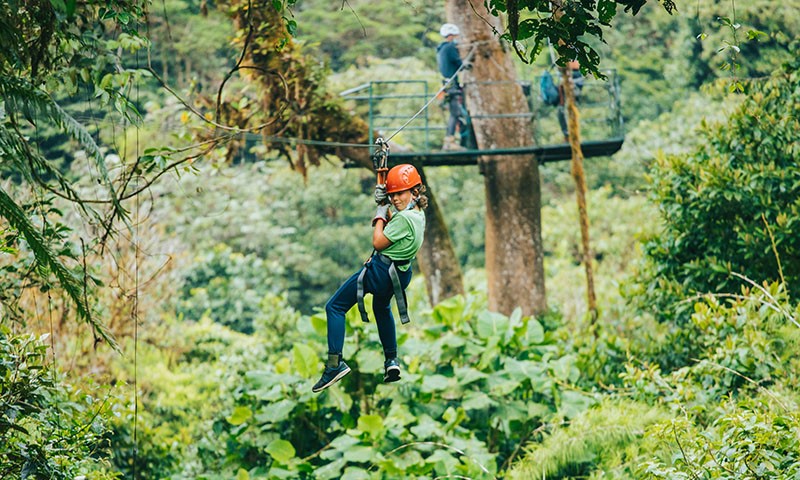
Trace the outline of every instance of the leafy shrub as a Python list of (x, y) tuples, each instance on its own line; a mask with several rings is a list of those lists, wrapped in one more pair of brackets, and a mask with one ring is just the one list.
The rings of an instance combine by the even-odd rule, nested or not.
[(778, 480), (796, 479), (800, 474), (800, 417), (797, 413), (797, 405), (781, 405), (779, 401), (763, 398), (724, 401), (719, 408), (721, 412), (709, 425), (697, 424), (684, 417), (659, 425), (649, 433), (674, 448), (675, 453), (670, 461), (652, 460), (643, 464), (641, 470), (643, 478), (660, 479), (685, 479), (700, 478), (745, 480), (767, 478)]
[(233, 252), (230, 247), (221, 244), (198, 256), (190, 271), (186, 275), (177, 309), (179, 314), (190, 320), (200, 320), (205, 314), (217, 322), (244, 333), (252, 333), (256, 322), (262, 311), (260, 305), (265, 296), (277, 290), (275, 272), (282, 270), (279, 265), (267, 263), (257, 256), (250, 254), (245, 255)]
[(518, 454), (518, 446), (546, 421), (576, 416), (594, 402), (591, 398), (576, 391), (562, 389), (558, 384), (574, 382), (579, 375), (572, 357), (559, 353), (538, 321), (518, 314), (507, 317), (486, 311), (485, 304), (471, 296), (450, 298), (399, 331), (400, 352), (405, 365), (402, 382), (390, 385), (382, 383), (383, 358), (374, 325), (364, 325), (354, 308), (348, 317), (346, 359), (353, 370), (344, 380), (319, 395), (310, 392), (322, 369), (321, 355), (325, 350), (325, 316), (300, 317), (295, 330), (272, 338), (259, 368), (242, 373), (231, 393), (236, 404), (208, 427), (209, 435), (197, 442), (197, 460), (203, 467), (191, 473), (209, 478), (229, 478), (236, 474), (270, 478), (365, 478), (377, 475), (388, 478), (452, 475), (491, 478)]
[(603, 463), (611, 462), (631, 444), (636, 443), (645, 433), (646, 428), (658, 422), (662, 422), (671, 417), (663, 409), (629, 401), (606, 400), (602, 403), (584, 412), (571, 422), (563, 426), (558, 426), (539, 443), (531, 444), (523, 460), (517, 463), (506, 478), (516, 479), (561, 478), (575, 476), (584, 476), (603, 468)]
[[(724, 125), (705, 125), (700, 132), (707, 143), (688, 155), (660, 157), (652, 173), (652, 198), (659, 205), (664, 221), (664, 231), (644, 245), (649, 265), (643, 270), (643, 287), (635, 293), (639, 305), (657, 315), (659, 319), (685, 324), (689, 321), (691, 303), (680, 301), (697, 293), (714, 292), (737, 293), (746, 282), (732, 272), (760, 281), (783, 281), (788, 286), (800, 284), (800, 177), (800, 141), (800, 123), (800, 72), (795, 71), (764, 81), (752, 81), (747, 98)], [(790, 287), (789, 294), (796, 298), (799, 293)]]
[(108, 444), (103, 440), (108, 428), (108, 418), (114, 402), (112, 397), (100, 398), (85, 391), (60, 382), (52, 368), (45, 360), (47, 348), (42, 339), (37, 339), (29, 335), (13, 335), (4, 327), (0, 326), (0, 477), (11, 480), (31, 478), (38, 479), (73, 479), (86, 474), (97, 480), (117, 478), (108, 468), (107, 455)]
[[(670, 408), (677, 415), (674, 419), (653, 426), (646, 436), (664, 446), (651, 449), (651, 458), (639, 466), (637, 478), (723, 478), (727, 479), (774, 478), (784, 479), (795, 478), (800, 470), (800, 451), (799, 447), (800, 417), (797, 413), (797, 339), (800, 335), (796, 309), (789, 308), (778, 284), (767, 287), (758, 287), (724, 303), (709, 295), (695, 305), (690, 324), (684, 326), (682, 335), (690, 337), (695, 348), (691, 364), (664, 374), (656, 364), (629, 363), (623, 376), (629, 394), (636, 400)], [(689, 343), (686, 338), (668, 343)]]
[[(129, 358), (120, 358), (115, 366), (121, 370), (116, 377), (129, 384), (133, 383), (134, 367), (138, 367), (137, 390), (138, 411), (134, 411), (133, 392), (129, 392), (128, 401), (115, 406), (111, 423), (112, 430), (106, 434), (114, 467), (126, 478), (160, 478), (166, 478), (192, 469), (191, 459), (198, 439), (209, 433), (206, 429), (206, 420), (218, 416), (220, 411), (230, 409), (233, 401), (228, 392), (236, 387), (240, 373), (254, 369), (256, 359), (262, 357), (266, 342), (230, 329), (207, 318), (200, 322), (180, 321), (167, 316), (160, 324), (142, 331), (138, 347), (138, 365), (134, 365)], [(133, 350), (132, 340), (123, 346), (129, 351)]]

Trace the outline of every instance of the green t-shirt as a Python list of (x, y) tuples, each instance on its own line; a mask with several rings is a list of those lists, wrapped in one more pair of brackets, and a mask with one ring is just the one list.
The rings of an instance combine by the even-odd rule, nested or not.
[[(383, 232), (386, 238), (393, 243), (381, 252), (385, 255), (394, 260), (409, 260), (414, 258), (423, 241), (425, 226), (425, 215), (423, 211), (417, 209), (413, 209), (395, 213), (385, 227)], [(409, 265), (396, 267), (403, 271), (408, 271)]]

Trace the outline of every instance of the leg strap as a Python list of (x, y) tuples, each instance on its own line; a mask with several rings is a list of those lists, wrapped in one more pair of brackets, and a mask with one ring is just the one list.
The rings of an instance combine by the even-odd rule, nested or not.
[(397, 305), (402, 325), (411, 322), (408, 316), (407, 301), (406, 295), (401, 283), (394, 262), (389, 267), (388, 272), (393, 285), (394, 295)]
[(357, 300), (358, 308), (363, 322), (367, 323), (369, 322), (369, 318), (364, 302), (364, 278), (366, 274), (367, 268), (365, 265), (362, 269), (357, 279)]

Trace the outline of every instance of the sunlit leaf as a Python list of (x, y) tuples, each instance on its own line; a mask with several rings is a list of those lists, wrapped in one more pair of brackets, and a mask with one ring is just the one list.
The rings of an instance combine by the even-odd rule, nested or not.
[(244, 406), (236, 406), (232, 414), (226, 420), (232, 425), (237, 425), (237, 426), (242, 424), (251, 418), (253, 414), (251, 408)]
[(279, 439), (275, 439), (267, 445), (265, 451), (273, 458), (277, 461), (283, 464), (287, 464), (291, 459), (295, 457), (296, 452), (295, 449), (291, 443), (285, 440)]
[(372, 414), (368, 415), (363, 415), (358, 418), (357, 429), (365, 433), (374, 438), (378, 436), (383, 429), (383, 419), (379, 415)]
[(306, 378), (311, 378), (320, 373), (321, 369), (320, 366), (321, 364), (317, 353), (312, 348), (300, 343), (295, 343), (292, 350), (293, 352), (293, 364), (295, 371), (300, 375)]

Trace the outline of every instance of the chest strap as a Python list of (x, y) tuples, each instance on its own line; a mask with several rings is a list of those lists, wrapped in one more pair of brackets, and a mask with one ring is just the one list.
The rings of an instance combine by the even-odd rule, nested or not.
[(368, 323), (369, 317), (364, 302), (364, 287), (363, 282), (369, 263), (376, 258), (382, 262), (389, 265), (388, 273), (392, 283), (394, 296), (402, 324), (406, 324), (410, 322), (407, 305), (407, 299), (405, 291), (402, 287), (396, 267), (396, 264), (404, 265), (410, 263), (410, 260), (394, 261), (388, 257), (380, 253), (375, 253), (370, 258), (362, 269), (357, 279), (357, 300), (359, 312), (363, 322)]

